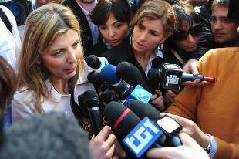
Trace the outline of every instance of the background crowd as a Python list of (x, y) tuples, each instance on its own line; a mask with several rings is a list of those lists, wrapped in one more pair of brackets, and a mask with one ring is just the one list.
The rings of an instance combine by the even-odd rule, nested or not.
[[(90, 158), (97, 159), (120, 158), (128, 158), (128, 152), (115, 134), (115, 128), (109, 126), (106, 118), (103, 114), (105, 108), (110, 101), (122, 101), (127, 99), (119, 93), (120, 89), (117, 84), (121, 82), (109, 81), (98, 77), (90, 80), (90, 76), (98, 75), (106, 68), (119, 69), (122, 64), (127, 64), (134, 71), (126, 70), (127, 77), (120, 77), (135, 88), (140, 84), (150, 95), (149, 104), (161, 112), (161, 117), (167, 115), (179, 123), (182, 128), (179, 135), (182, 145), (177, 147), (152, 148), (147, 154), (147, 158), (198, 158), (203, 159), (210, 158), (233, 159), (239, 158), (239, 123), (236, 117), (239, 111), (239, 86), (237, 81), (239, 68), (237, 64), (239, 60), (239, 15), (238, 11), (239, 1), (225, 0), (101, 0), (36, 0), (34, 1), (0, 1), (0, 97), (1, 141), (0, 158)], [(162, 79), (153, 80), (149, 77), (153, 70), (160, 72), (164, 63), (177, 65), (179, 69), (196, 76), (199, 74), (210, 77), (215, 77), (215, 83), (197, 80), (185, 82), (179, 90), (165, 89), (162, 85)], [(95, 125), (90, 112), (96, 108), (90, 108), (89, 105), (97, 105), (99, 109), (99, 125)], [(26, 8), (19, 12), (25, 12), (24, 17), (10, 6), (15, 4)], [(90, 64), (92, 57), (98, 60), (100, 67), (96, 68)]]

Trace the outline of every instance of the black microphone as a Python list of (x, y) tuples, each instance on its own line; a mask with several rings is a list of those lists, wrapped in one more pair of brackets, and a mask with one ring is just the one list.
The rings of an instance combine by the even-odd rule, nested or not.
[(108, 88), (102, 92), (99, 97), (100, 99), (100, 101), (103, 105), (104, 106), (110, 102), (113, 101), (119, 101), (119, 98), (116, 93), (115, 90), (111, 89), (112, 88)]
[[(132, 155), (129, 157), (132, 158), (143, 158), (148, 150), (153, 147), (159, 147), (163, 144), (164, 140), (162, 142), (161, 139), (162, 134), (163, 136), (163, 132), (161, 129), (157, 124), (146, 117), (142, 120), (140, 120), (138, 116), (134, 114), (131, 110), (120, 103), (116, 102), (110, 102), (105, 108), (104, 112), (105, 118), (108, 122), (111, 127), (117, 138), (124, 148), (126, 150), (127, 154)], [(133, 155), (135, 157), (131, 157)]]
[(158, 125), (164, 132), (165, 137), (165, 141), (163, 146), (178, 146), (182, 145), (182, 144), (178, 135), (182, 128), (175, 120), (167, 116), (163, 117), (160, 117), (160, 112), (154, 107), (151, 104), (147, 103), (143, 103), (139, 101), (135, 100), (129, 103), (128, 108), (129, 108), (141, 119), (145, 118), (143, 117), (148, 117), (150, 120), (155, 121)]
[[(122, 67), (120, 63), (120, 65), (116, 67), (112, 65), (107, 65), (102, 68), (100, 73), (103, 80), (104, 81), (105, 81), (112, 84), (112, 87), (114, 87), (119, 96), (121, 100), (135, 99), (140, 100), (146, 103), (150, 101), (152, 94), (146, 90), (140, 85), (138, 84), (142, 83), (141, 74), (140, 74), (138, 69), (134, 66), (131, 64), (122, 62)], [(129, 72), (135, 72), (137, 73), (130, 75), (136, 77), (125, 77), (127, 76), (131, 76), (126, 73), (124, 73), (128, 68)], [(117, 77), (117, 72), (121, 72), (120, 73), (120, 76), (118, 76)], [(130, 79), (128, 84), (127, 78), (128, 79)], [(123, 76), (121, 77), (120, 77), (121, 75)], [(124, 65), (126, 64), (127, 66)]]
[(160, 112), (152, 105), (149, 103), (142, 103), (141, 101), (135, 100), (133, 100), (129, 103), (128, 108), (129, 108), (141, 119), (142, 119), (146, 116), (150, 118), (151, 120), (156, 121), (161, 118), (160, 116)]
[(132, 64), (127, 62), (123, 62), (119, 63), (116, 67), (116, 73), (117, 77), (122, 79), (132, 86), (141, 85), (144, 87), (147, 87), (147, 85), (145, 81), (138, 68)]
[(94, 55), (90, 55), (86, 58), (85, 62), (86, 60), (87, 65), (94, 69), (99, 69), (101, 65), (101, 63), (98, 57)]
[(207, 77), (202, 75), (195, 75), (187, 73), (184, 73), (182, 69), (177, 64), (173, 64), (163, 63), (160, 69), (151, 68), (148, 73), (147, 76), (149, 80), (155, 83), (158, 82), (158, 87), (166, 90), (170, 89), (171, 90), (176, 90), (176, 91), (180, 90), (180, 86), (181, 86), (183, 82), (190, 81), (194, 81), (195, 79), (199, 79), (202, 81), (206, 81), (210, 83), (215, 83), (215, 78), (211, 77)]
[(99, 104), (99, 100), (97, 94), (94, 90), (88, 90), (78, 97), (79, 105), (79, 106), (83, 107), (87, 107), (87, 108), (89, 112), (89, 116), (91, 121), (94, 134), (98, 134), (100, 130), (100, 121)]
[(102, 68), (106, 65), (108, 65), (108, 62), (106, 58), (104, 57), (98, 57), (94, 55), (91, 55), (87, 57), (85, 61), (86, 61), (87, 65), (96, 71), (96, 72), (100, 72)]

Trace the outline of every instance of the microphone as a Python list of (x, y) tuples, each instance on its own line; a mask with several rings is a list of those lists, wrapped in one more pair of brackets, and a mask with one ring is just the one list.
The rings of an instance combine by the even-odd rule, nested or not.
[(94, 55), (90, 55), (85, 59), (87, 60), (85, 60), (88, 66), (89, 66), (97, 72), (101, 72), (100, 71), (104, 66), (108, 64), (108, 62), (106, 58), (104, 57), (98, 57)]
[[(112, 65), (105, 65), (101, 70), (101, 76), (103, 80), (107, 82), (112, 84), (113, 88), (115, 88), (116, 92), (118, 93), (119, 97), (121, 100), (125, 100), (136, 99), (146, 103), (150, 101), (152, 94), (143, 88), (142, 86), (138, 85), (136, 78), (129, 78), (128, 79), (130, 79), (130, 83), (134, 83), (132, 84), (134, 85), (128, 84), (128, 81), (123, 80), (128, 78), (122, 78), (118, 76), (117, 75), (118, 70), (118, 66), (116, 67)], [(134, 71), (139, 70), (136, 68), (132, 70)], [(119, 67), (124, 69), (127, 67)], [(122, 71), (120, 70), (120, 72), (124, 72)], [(126, 76), (130, 76), (128, 75), (126, 74)], [(140, 76), (138, 76), (139, 78), (140, 80)], [(134, 76), (133, 74), (132, 76)]]
[(140, 120), (138, 116), (134, 114), (131, 110), (120, 103), (116, 102), (110, 102), (106, 107), (104, 111), (104, 116), (105, 114), (106, 119), (113, 130), (115, 134), (126, 151), (128, 153), (131, 155), (134, 155), (134, 158), (143, 158), (147, 151), (152, 147), (160, 147), (163, 143), (163, 141), (161, 141), (161, 136), (163, 135), (163, 131), (158, 126), (155, 122), (153, 122), (148, 118), (146, 117), (142, 120)]
[(106, 65), (102, 68), (100, 73), (103, 80), (107, 82), (112, 84), (116, 84), (116, 83), (120, 82), (120, 80), (116, 75), (116, 67), (114, 65), (108, 64), (110, 65)]
[(93, 84), (96, 90), (97, 90), (104, 86), (102, 83), (103, 83), (103, 80), (100, 73), (95, 71), (91, 71), (93, 72), (90, 72), (87, 76), (88, 81)]
[(176, 91), (180, 90), (180, 84), (181, 86), (183, 82), (190, 81), (194, 81), (195, 79), (199, 79), (202, 81), (206, 81), (210, 83), (215, 83), (215, 78), (206, 76), (200, 75), (195, 76), (195, 75), (187, 73), (184, 73), (182, 69), (177, 64), (173, 64), (163, 63), (160, 69), (151, 68), (149, 71), (149, 73), (147, 75), (148, 79), (154, 83), (157, 83), (159, 87), (166, 90), (170, 89), (171, 90), (176, 90)]
[(141, 119), (145, 118), (143, 117), (148, 117), (150, 120), (155, 121), (160, 128), (164, 131), (165, 139), (164, 145), (162, 146), (178, 146), (182, 145), (180, 138), (179, 139), (178, 135), (182, 128), (175, 120), (167, 116), (161, 117), (160, 116), (160, 112), (154, 107), (151, 104), (147, 103), (143, 103), (139, 101), (135, 100), (129, 103), (128, 108), (129, 108)]
[(133, 86), (139, 85), (138, 84), (143, 86), (146, 87), (147, 85), (138, 68), (132, 64), (127, 62), (123, 62), (119, 63), (116, 67), (116, 73), (117, 77), (122, 79), (128, 83), (129, 84)]
[(141, 119), (142, 119), (146, 116), (150, 118), (151, 120), (156, 121), (161, 118), (160, 116), (160, 112), (153, 106), (149, 103), (143, 103), (137, 100), (133, 100), (129, 103), (128, 108), (130, 109)]
[(89, 114), (90, 119), (91, 121), (94, 134), (98, 134), (100, 130), (100, 121), (99, 104), (99, 100), (97, 94), (94, 90), (87, 90), (87, 91), (82, 94), (83, 95), (78, 96), (79, 106), (83, 107), (87, 107)]
[(116, 93), (113, 89), (108, 88), (102, 92), (99, 97), (100, 99), (100, 100), (104, 106), (110, 102), (113, 101), (119, 101), (119, 99)]
[(100, 68), (101, 64), (101, 63), (98, 57), (94, 55), (90, 55), (86, 58), (85, 62), (86, 60), (87, 65), (91, 67), (92, 69), (96, 69)]

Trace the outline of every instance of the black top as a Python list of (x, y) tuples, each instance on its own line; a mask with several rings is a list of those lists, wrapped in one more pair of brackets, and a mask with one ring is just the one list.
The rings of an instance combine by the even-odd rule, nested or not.
[(76, 0), (65, 0), (63, 3), (64, 5), (69, 7), (76, 16), (80, 25), (81, 30), (80, 34), (82, 39), (82, 44), (84, 52), (84, 54), (85, 58), (89, 56), (92, 51), (93, 47), (93, 39), (91, 31), (88, 20), (87, 19), (81, 7), (77, 4)]
[(108, 50), (106, 44), (104, 43), (102, 35), (100, 34), (96, 44), (93, 46), (93, 51), (92, 49), (91, 55), (102, 56), (102, 54)]

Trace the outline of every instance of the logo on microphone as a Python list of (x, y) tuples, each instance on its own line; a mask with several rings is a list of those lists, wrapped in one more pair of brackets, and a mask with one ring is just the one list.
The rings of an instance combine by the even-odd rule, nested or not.
[(170, 85), (168, 84), (174, 84), (172, 85), (176, 84), (175, 85), (179, 84), (179, 79), (177, 75), (169, 75), (168, 77), (167, 75), (167, 79), (166, 86)]
[(148, 103), (150, 101), (152, 94), (144, 89), (142, 86), (139, 85), (138, 84), (130, 95), (131, 96), (127, 98), (129, 99), (133, 99), (138, 100), (144, 103)]
[(130, 134), (127, 135), (123, 140), (123, 141), (127, 147), (129, 147), (131, 151), (135, 154), (137, 158), (140, 158), (151, 146), (163, 133), (161, 129), (155, 124), (151, 121), (150, 121), (148, 117), (146, 117), (142, 120), (141, 120), (133, 130), (131, 130)]

